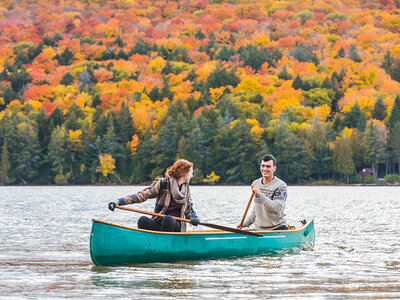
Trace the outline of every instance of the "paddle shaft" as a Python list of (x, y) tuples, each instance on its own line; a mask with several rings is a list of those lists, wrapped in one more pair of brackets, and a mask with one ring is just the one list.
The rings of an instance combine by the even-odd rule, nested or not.
[(243, 226), (244, 222), (250, 206), (253, 198), (254, 196), (254, 192), (252, 192), (252, 193), (246, 208), (244, 214), (240, 223), (239, 226)]
[[(162, 217), (165, 217), (165, 215), (163, 214), (152, 212), (145, 211), (131, 208), (120, 206), (116, 206), (116, 208), (129, 211), (136, 212), (140, 213), (145, 214)], [(170, 216), (177, 220), (185, 222), (190, 223), (190, 220), (186, 219), (185, 219), (178, 217)]]
[[(263, 237), (263, 235), (254, 232), (246, 231), (234, 228), (213, 224), (200, 222), (199, 225), (201, 225), (212, 228), (216, 229), (223, 230), (240, 234), (248, 235), (252, 236)], [(155, 216), (164, 217), (165, 217), (165, 215), (153, 212), (150, 212), (131, 208), (119, 206), (116, 206), (116, 208), (129, 211), (141, 213)], [(170, 216), (173, 218), (179, 221), (180, 221), (188, 223), (192, 222), (190, 220), (178, 217)]]

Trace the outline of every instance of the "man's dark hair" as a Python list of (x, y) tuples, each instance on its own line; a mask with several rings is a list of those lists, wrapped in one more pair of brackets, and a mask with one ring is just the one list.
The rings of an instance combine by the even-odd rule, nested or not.
[(273, 155), (269, 154), (265, 155), (262, 159), (262, 161), (266, 162), (271, 160), (273, 161), (273, 165), (276, 166), (276, 159)]

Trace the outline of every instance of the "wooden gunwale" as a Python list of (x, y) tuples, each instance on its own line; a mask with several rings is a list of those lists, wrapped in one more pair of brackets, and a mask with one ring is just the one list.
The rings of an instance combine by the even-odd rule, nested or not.
[[(136, 228), (129, 227), (108, 222), (95, 219), (92, 219), (92, 221), (109, 225), (130, 230), (143, 232), (150, 233), (166, 235), (194, 235), (217, 234), (236, 234), (231, 232), (219, 230), (201, 230), (181, 232), (169, 232), (155, 231)], [(302, 226), (294, 230), (276, 230), (260, 231), (256, 231), (256, 232), (261, 234), (268, 233), (277, 233), (282, 232), (286, 233), (297, 232), (304, 230), (314, 219), (313, 216), (312, 218), (308, 218), (306, 219), (306, 223)], [(250, 230), (244, 230), (247, 231), (252, 231)]]

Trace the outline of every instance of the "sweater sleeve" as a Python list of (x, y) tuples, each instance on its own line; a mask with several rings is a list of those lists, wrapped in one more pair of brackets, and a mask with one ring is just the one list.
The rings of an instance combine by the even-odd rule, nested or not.
[(198, 218), (198, 217), (193, 207), (193, 204), (190, 189), (188, 186), (189, 189), (188, 194), (188, 200), (187, 205), (188, 205), (185, 213), (185, 217), (188, 219)]
[(191, 219), (198, 218), (197, 214), (196, 213), (193, 208), (193, 202), (192, 204), (191, 202), (190, 207), (188, 211), (189, 212), (188, 216), (186, 216), (187, 218), (191, 220)]
[(123, 202), (122, 204), (120, 200), (120, 205), (132, 204), (137, 203), (141, 203), (151, 198), (155, 198), (158, 196), (160, 189), (160, 180), (155, 180), (150, 186), (135, 194), (126, 196), (122, 198), (124, 203)]
[(264, 195), (259, 196), (259, 201), (270, 211), (276, 214), (281, 214), (285, 208), (285, 204), (287, 195), (287, 186), (279, 186), (274, 192), (270, 198)]

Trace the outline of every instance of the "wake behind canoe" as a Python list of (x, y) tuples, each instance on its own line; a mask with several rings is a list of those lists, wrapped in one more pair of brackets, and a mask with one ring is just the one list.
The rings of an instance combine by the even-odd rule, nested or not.
[(188, 260), (197, 260), (219, 258), (235, 257), (284, 252), (293, 249), (308, 249), (313, 248), (315, 235), (313, 218), (309, 218), (304, 226), (295, 230), (269, 231), (256, 231), (264, 236), (257, 237), (232, 233), (224, 231), (212, 230), (180, 232), (163, 232), (138, 229), (123, 226), (97, 220), (93, 220), (90, 241), (90, 251), (92, 259), (95, 265), (104, 266), (157, 262)]

